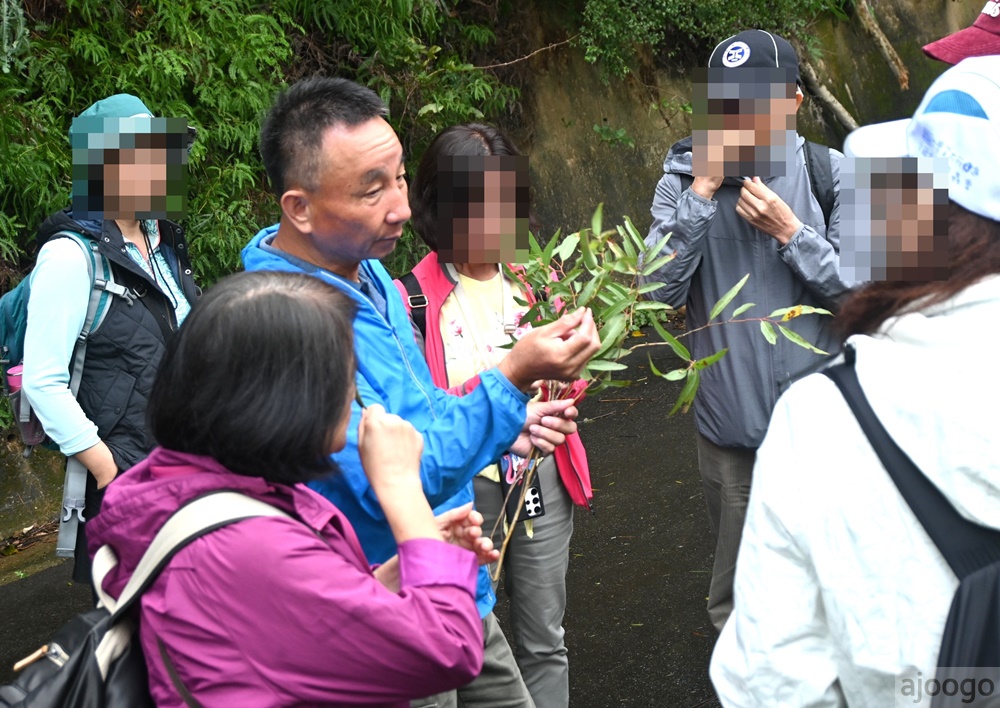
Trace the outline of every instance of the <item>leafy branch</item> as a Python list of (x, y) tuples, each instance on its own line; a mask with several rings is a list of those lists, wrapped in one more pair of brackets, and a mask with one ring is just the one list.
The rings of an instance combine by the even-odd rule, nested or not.
[[(756, 303), (739, 304), (727, 320), (720, 319), (751, 277), (747, 274), (713, 305), (707, 324), (676, 336), (663, 327), (656, 317), (648, 318), (662, 341), (626, 346), (625, 342), (635, 327), (637, 316), (646, 311), (673, 311), (668, 304), (643, 299), (665, 285), (661, 282), (645, 282), (676, 256), (665, 252), (670, 233), (649, 246), (627, 216), (614, 229), (603, 230), (603, 205), (598, 205), (589, 227), (565, 236), (558, 230), (543, 247), (532, 234), (527, 263), (514, 269), (504, 265), (507, 277), (525, 284), (536, 296), (533, 303), (518, 298), (518, 304), (528, 308), (520, 322), (542, 326), (579, 307), (591, 307), (602, 345), (582, 374), (587, 386), (572, 385), (556, 381), (543, 382), (542, 400), (581, 400), (585, 392), (597, 392), (612, 386), (628, 386), (630, 381), (613, 379), (613, 375), (629, 368), (621, 361), (638, 349), (654, 346), (668, 346), (686, 365), (661, 373), (649, 358), (650, 372), (669, 381), (685, 381), (669, 415), (688, 411), (699, 389), (701, 372), (730, 353), (725, 347), (702, 359), (695, 359), (680, 339), (714, 326), (759, 322), (763, 337), (773, 346), (778, 342), (775, 328), (792, 343), (820, 354), (825, 353), (782, 323), (804, 315), (831, 315), (827, 310), (799, 304), (775, 310), (765, 317), (739, 318)], [(541, 454), (534, 448), (529, 458), (518, 463), (503, 509), (514, 491), (520, 489), (520, 499), (508, 528), (514, 530)], [(506, 534), (492, 578), (497, 581), (512, 532)], [(493, 538), (500, 523), (490, 532)]]
[(613, 229), (602, 229), (603, 209), (601, 204), (594, 213), (590, 227), (564, 236), (559, 231), (542, 247), (534, 236), (529, 241), (528, 263), (508, 276), (519, 279), (540, 295), (529, 307), (522, 320), (540, 325), (553, 321), (566, 312), (586, 306), (593, 311), (602, 345), (583, 373), (588, 391), (595, 393), (611, 386), (626, 386), (631, 382), (614, 378), (614, 373), (628, 370), (623, 360), (637, 350), (655, 346), (668, 346), (685, 365), (664, 373), (657, 370), (650, 359), (651, 372), (670, 381), (686, 381), (680, 395), (670, 413), (687, 412), (698, 390), (701, 371), (722, 359), (729, 351), (727, 347), (701, 359), (695, 359), (681, 339), (711, 327), (759, 322), (762, 336), (772, 345), (776, 345), (779, 331), (789, 342), (819, 354), (826, 354), (784, 323), (795, 318), (808, 315), (830, 316), (829, 310), (798, 304), (780, 308), (763, 317), (740, 317), (757, 305), (753, 303), (738, 304), (727, 319), (721, 318), (751, 277), (747, 274), (715, 303), (705, 325), (675, 336), (654, 317), (648, 319), (661, 341), (626, 345), (627, 338), (636, 328), (637, 317), (644, 312), (674, 312), (668, 304), (645, 299), (665, 284), (661, 282), (650, 282), (655, 274), (675, 257), (674, 252), (665, 252), (670, 233), (649, 246), (627, 216)]

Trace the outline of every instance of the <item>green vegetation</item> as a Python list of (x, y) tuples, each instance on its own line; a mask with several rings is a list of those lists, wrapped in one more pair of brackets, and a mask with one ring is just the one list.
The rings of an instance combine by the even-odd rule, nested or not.
[[(0, 245), (0, 293), (17, 283), (34, 262), (34, 231), (47, 215), (69, 204), (70, 152), (66, 136), (72, 118), (97, 99), (125, 91), (137, 95), (159, 116), (184, 117), (200, 131), (189, 164), (188, 230), (195, 275), (204, 287), (239, 267), (239, 250), (261, 226), (275, 221), (278, 215), (257, 151), (258, 120), (280, 87), (310, 74), (342, 75), (373, 87), (385, 99), (409, 160), (415, 163), (434, 133), (451, 124), (479, 119), (511, 128), (520, 117), (520, 88), (527, 81), (529, 63), (518, 61), (538, 49), (531, 39), (542, 3), (515, 3), (508, 0), (101, 0), (0, 0)], [(847, 0), (702, 0), (566, 0), (546, 10), (556, 32), (569, 38), (610, 77), (624, 76), (635, 64), (639, 45), (651, 45), (659, 59), (702, 62), (706, 46), (738, 29), (753, 26), (775, 29), (808, 42), (807, 26), (820, 12), (842, 13)], [(394, 275), (407, 271), (427, 250), (410, 233), (385, 264)], [(625, 130), (595, 125), (596, 138), (615, 148), (635, 146)], [(675, 97), (662, 101), (663, 110), (688, 111), (690, 105)], [(663, 313), (633, 307), (633, 320), (652, 320)], [(0, 428), (10, 421), (0, 403)]]
[[(475, 69), (468, 59), (497, 41), (494, 30), (472, 13), (459, 13), (439, 0), (394, 0), (390, 2), (282, 0), (264, 4), (247, 0), (151, 0), (142, 3), (117, 0), (68, 0), (57, 2), (0, 0), (0, 189), (0, 253), (6, 266), (0, 274), (0, 286), (9, 287), (29, 268), (34, 253), (33, 233), (46, 215), (67, 205), (70, 189), (70, 153), (66, 135), (72, 118), (95, 100), (119, 92), (135, 93), (158, 115), (184, 117), (200, 131), (189, 165), (189, 218), (186, 225), (191, 236), (191, 255), (198, 279), (206, 285), (239, 267), (239, 250), (259, 228), (278, 217), (257, 152), (259, 118), (281, 86), (303, 76), (321, 72), (353, 78), (376, 89), (391, 108), (392, 118), (410, 155), (418, 155), (434, 133), (451, 124), (472, 120), (498, 120), (519, 93), (487, 71)], [(395, 271), (410, 265), (419, 248), (402, 248)]]
[[(508, 125), (516, 119), (525, 64), (515, 61), (536, 49), (525, 38), (531, 10), (505, 0), (474, 2), (467, 0), (274, 0), (267, 2), (244, 0), (0, 0), (0, 175), (0, 288), (9, 287), (29, 268), (34, 254), (33, 232), (46, 215), (68, 204), (71, 159), (66, 134), (72, 118), (96, 99), (123, 91), (138, 94), (157, 115), (185, 117), (200, 130), (189, 167), (189, 230), (195, 273), (204, 286), (239, 267), (239, 249), (262, 226), (278, 216), (255, 148), (259, 118), (281, 85), (318, 72), (353, 78), (376, 89), (391, 108), (391, 119), (412, 162), (436, 132), (451, 124), (478, 119)], [(799, 33), (819, 12), (841, 12), (846, 0), (706, 0), (697, 4), (681, 0), (567, 0), (558, 11), (567, 36), (576, 35), (589, 60), (599, 61), (609, 76), (623, 76), (634, 62), (637, 45), (648, 44), (669, 56), (702, 58), (706, 45), (740, 27), (760, 26)], [(405, 271), (425, 250), (414, 239), (405, 240), (386, 264), (394, 274)], [(608, 144), (632, 147), (632, 139), (624, 131), (596, 125), (597, 137)]]
[(774, 31), (793, 41), (798, 40), (811, 47), (809, 33), (805, 30), (822, 12), (844, 17), (849, 0), (744, 0), (740, 2), (715, 0), (587, 0), (584, 10), (581, 41), (589, 61), (599, 62), (607, 77), (620, 77), (629, 73), (635, 62), (635, 46), (642, 44), (652, 46), (668, 57), (682, 60), (694, 57), (701, 63), (707, 50), (726, 37), (748, 28), (760, 28)]

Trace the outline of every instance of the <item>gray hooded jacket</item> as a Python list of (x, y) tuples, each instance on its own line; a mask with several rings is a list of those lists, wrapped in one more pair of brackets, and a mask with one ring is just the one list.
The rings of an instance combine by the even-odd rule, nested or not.
[[(798, 135), (795, 168), (788, 176), (764, 178), (764, 183), (786, 202), (804, 226), (783, 247), (771, 236), (752, 227), (734, 211), (740, 195), (740, 181), (727, 177), (711, 202), (688, 190), (679, 175), (691, 175), (692, 158), (690, 137), (673, 145), (664, 160), (664, 175), (657, 185), (651, 210), (653, 221), (646, 243), (651, 246), (668, 233), (672, 234), (662, 254), (676, 253), (676, 257), (644, 281), (666, 283), (649, 295), (674, 307), (686, 305), (688, 330), (706, 325), (712, 306), (745, 275), (750, 274), (747, 284), (719, 318), (725, 320), (742, 303), (756, 303), (742, 317), (764, 317), (775, 309), (801, 304), (833, 310), (839, 300), (855, 284), (842, 281), (839, 271), (839, 152), (830, 150), (834, 189), (838, 195), (827, 230), (820, 205), (812, 194), (805, 160), (804, 139)], [(703, 370), (694, 407), (698, 432), (719, 446), (753, 448), (760, 446), (780, 390), (792, 379), (818, 365), (822, 357), (781, 337), (774, 346), (765, 340), (756, 321), (712, 327), (691, 335), (686, 342), (693, 356), (701, 359), (727, 346), (730, 352), (714, 365)], [(828, 316), (805, 315), (783, 324), (828, 353), (839, 348)]]

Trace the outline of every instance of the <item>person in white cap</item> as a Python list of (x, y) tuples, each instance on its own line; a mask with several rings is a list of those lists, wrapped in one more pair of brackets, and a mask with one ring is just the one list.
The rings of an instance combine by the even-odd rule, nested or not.
[[(966, 59), (944, 73), (928, 90), (912, 119), (862, 128), (849, 139), (846, 152), (862, 157), (904, 157), (936, 161), (951, 199), (943, 205), (951, 251), (945, 280), (905, 279), (869, 283), (842, 305), (838, 321), (845, 340), (844, 366), (831, 366), (830, 373), (852, 371), (875, 417), (910, 462), (908, 479), (898, 477), (905, 465), (883, 463), (866, 436), (836, 383), (821, 372), (794, 383), (778, 402), (758, 456), (736, 574), (734, 611), (716, 646), (709, 673), (724, 706), (860, 706), (927, 705), (941, 692), (968, 705), (1000, 689), (986, 674), (949, 685), (938, 670), (943, 635), (958, 582), (952, 556), (939, 550), (958, 527), (973, 527), (986, 536), (1000, 539), (1000, 475), (994, 402), (1000, 395), (994, 355), (1000, 344), (1000, 172), (1000, 55)], [(946, 502), (953, 524), (945, 528), (925, 527), (909, 505), (918, 490)]]

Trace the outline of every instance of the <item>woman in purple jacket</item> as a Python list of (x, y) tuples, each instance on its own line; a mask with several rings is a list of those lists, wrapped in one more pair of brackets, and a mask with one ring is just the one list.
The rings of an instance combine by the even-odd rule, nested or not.
[(483, 660), (481, 625), (475, 601), (477, 563), (496, 560), (490, 541), (481, 537), (481, 516), (468, 506), (435, 518), (422, 493), (418, 471), (423, 439), (410, 424), (376, 406), (364, 410), (358, 431), (363, 465), (399, 546), (399, 555), (371, 569), (348, 521), (334, 506), (301, 483), (335, 471), (329, 453), (343, 448), (354, 394), (351, 301), (332, 287), (306, 275), (260, 272), (234, 275), (221, 282), (199, 302), (166, 352), (149, 403), (151, 430), (160, 446), (108, 488), (101, 512), (91, 523), (90, 552), (109, 544), (120, 562), (102, 584), (113, 597), (121, 592), (154, 535), (176, 509), (192, 499), (220, 489), (235, 490), (279, 508), (292, 517), (253, 517), (215, 531), (181, 549), (142, 598), (138, 624), (153, 696), (158, 706), (185, 705), (161, 657), (160, 642), (184, 687), (203, 706), (375, 705), (404, 707), (409, 699), (463, 686), (478, 674)]

